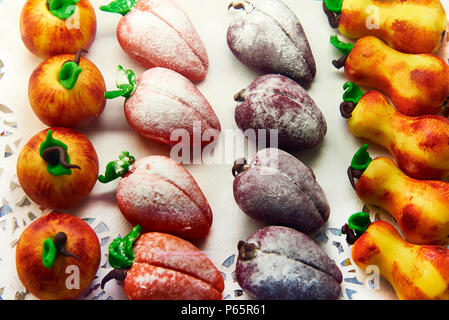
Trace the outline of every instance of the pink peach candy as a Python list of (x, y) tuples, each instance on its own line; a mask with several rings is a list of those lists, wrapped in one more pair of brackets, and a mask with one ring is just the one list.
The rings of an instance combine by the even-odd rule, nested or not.
[[(214, 129), (216, 133), (221, 131), (220, 123), (214, 111), (207, 100), (194, 84), (180, 74), (166, 68), (153, 68), (146, 71), (139, 76), (137, 88), (130, 98), (125, 101), (125, 115), (128, 122), (133, 129), (141, 135), (153, 141), (171, 145), (177, 143), (179, 138), (172, 140), (171, 135), (177, 130), (182, 133), (185, 132), (189, 134), (190, 141), (190, 145), (193, 145), (194, 130), (198, 127), (198, 132), (202, 138), (205, 130)], [(201, 145), (203, 146), (211, 142), (201, 138)]]
[(137, 62), (146, 68), (159, 67), (165, 67), (180, 73), (192, 81), (199, 81), (205, 79), (209, 63), (207, 53), (203, 43), (186, 13), (172, 0), (139, 0), (133, 9), (121, 19), (117, 27), (117, 38), (122, 49)]
[(156, 231), (168, 233), (191, 239), (205, 237), (208, 233), (212, 223), (212, 211), (203, 193), (190, 173), (175, 161), (163, 156), (149, 156), (134, 163), (127, 174), (120, 181), (116, 194), (117, 203), (123, 215), (134, 225), (139, 224), (146, 231)]

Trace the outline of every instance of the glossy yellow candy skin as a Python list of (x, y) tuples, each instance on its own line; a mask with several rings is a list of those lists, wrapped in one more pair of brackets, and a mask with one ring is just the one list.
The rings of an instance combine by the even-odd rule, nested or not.
[(349, 130), (357, 137), (368, 139), (389, 150), (401, 170), (409, 176), (417, 179), (438, 180), (448, 177), (449, 171), (449, 120), (441, 116), (433, 115), (428, 115), (417, 117), (410, 117), (397, 112), (384, 95), (377, 91), (369, 91), (362, 96), (348, 121)]
[(418, 180), (408, 177), (400, 171), (389, 157), (378, 157), (371, 161), (356, 184), (356, 192), (359, 198), (366, 203), (380, 207), (389, 212), (395, 219), (399, 225), (406, 239), (410, 242), (416, 244), (431, 244), (446, 245), (449, 241), (449, 182), (425, 180)]
[(428, 300), (449, 299), (449, 249), (442, 246), (420, 245), (413, 245), (404, 240), (392, 225), (383, 221), (374, 221), (365, 232), (355, 243), (351, 250), (353, 260), (358, 266), (364, 270), (371, 265), (378, 266), (381, 276), (388, 280), (393, 287), (399, 299)]
[(446, 14), (440, 0), (343, 0), (341, 16), (338, 28), (341, 34), (352, 39), (358, 39), (365, 36), (371, 35), (380, 38), (393, 48), (399, 51), (407, 53), (431, 53), (437, 51), (441, 44), (442, 34), (446, 29), (447, 25)]
[(348, 79), (359, 85), (375, 88), (388, 96), (398, 111), (406, 115), (415, 116), (438, 113), (441, 109), (444, 102), (449, 94), (449, 67), (446, 61), (437, 55), (429, 54), (408, 54), (400, 52), (391, 48), (378, 38), (371, 36), (367, 36), (358, 40), (349, 54), (345, 63), (345, 72)]

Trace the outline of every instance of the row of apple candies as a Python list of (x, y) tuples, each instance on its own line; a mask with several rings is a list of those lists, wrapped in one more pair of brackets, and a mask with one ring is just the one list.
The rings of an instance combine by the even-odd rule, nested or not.
[[(353, 260), (362, 270), (373, 264), (379, 267), (381, 274), (391, 283), (399, 299), (448, 299), (449, 278), (446, 271), (449, 263), (449, 249), (443, 246), (448, 244), (449, 226), (449, 183), (435, 180), (447, 178), (449, 171), (448, 161), (449, 121), (441, 116), (433, 115), (441, 111), (444, 102), (449, 93), (449, 68), (444, 60), (433, 54), (440, 46), (446, 25), (446, 15), (440, 2), (436, 0), (424, 3), (417, 1), (391, 1), (375, 4), (382, 18), (379, 26), (353, 44), (340, 42), (336, 36), (331, 37), (331, 43), (344, 53), (343, 57), (332, 62), (336, 68), (345, 68), (345, 74), (352, 82), (345, 82), (343, 100), (340, 109), (342, 116), (348, 119), (348, 127), (355, 136), (368, 139), (388, 149), (395, 158), (397, 165), (388, 157), (371, 158), (367, 151), (368, 145), (364, 145), (355, 154), (348, 169), (349, 179), (357, 194), (365, 203), (383, 208), (395, 218), (406, 239), (406, 241), (390, 223), (382, 221), (371, 222), (368, 213), (360, 212), (351, 216), (341, 231), (347, 235), (348, 244), (354, 244), (351, 251)], [(324, 0), (323, 7), (331, 25), (349, 38), (360, 38), (357, 26), (368, 28), (364, 24), (368, 18), (368, 6), (373, 3), (350, 0)], [(410, 34), (406, 37), (401, 37), (395, 32), (383, 32), (394, 29), (388, 21), (407, 23)], [(373, 87), (387, 94), (395, 106), (381, 92), (374, 90), (364, 93), (356, 84)], [(427, 14), (433, 18), (419, 19)], [(379, 36), (385, 43), (374, 36)]]

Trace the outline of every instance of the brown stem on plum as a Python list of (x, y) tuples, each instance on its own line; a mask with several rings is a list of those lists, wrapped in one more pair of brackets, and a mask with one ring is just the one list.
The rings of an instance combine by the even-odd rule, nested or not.
[(246, 97), (246, 89), (242, 89), (242, 90), (234, 95), (234, 100), (238, 102), (242, 102), (245, 101)]
[(347, 171), (348, 177), (353, 188), (356, 189), (356, 184), (354, 179), (360, 179), (363, 173), (363, 171), (354, 169), (353, 170), (352, 166), (349, 166)]
[(338, 28), (339, 23), (341, 16), (341, 15), (339, 12), (338, 14), (333, 12), (329, 10), (325, 4), (324, 0), (323, 3), (323, 9), (328, 19), (329, 23), (332, 28)]
[(232, 168), (232, 173), (234, 177), (239, 174), (247, 170), (248, 170), (249, 166), (247, 163), (247, 160), (244, 158), (240, 158), (236, 160), (235, 160), (234, 164)]
[(229, 10), (232, 6), (235, 9), (244, 9), (245, 7), (243, 3), (244, 2), (233, 2), (229, 4), (228, 9)]
[(106, 283), (113, 279), (118, 280), (116, 281), (121, 281), (125, 280), (127, 275), (128, 269), (113, 269), (103, 278), (100, 285), (102, 290), (104, 288), (106, 284)]
[(349, 244), (347, 245), (352, 245), (356, 242), (359, 237), (360, 236), (357, 236), (354, 230), (350, 229), (348, 224), (346, 224), (342, 226), (341, 230), (342, 234), (346, 234), (346, 242)]
[(340, 112), (343, 118), (348, 119), (352, 116), (352, 113), (356, 106), (356, 105), (354, 102), (350, 101), (345, 101), (340, 104)]
[(239, 241), (238, 243), (239, 259), (241, 259), (243, 261), (250, 260), (254, 258), (257, 250), (258, 249), (255, 243), (248, 243), (244, 241)]
[(67, 241), (67, 235), (63, 232), (58, 232), (53, 239), (55, 246), (59, 254), (63, 255), (61, 256), (72, 257), (79, 261), (80, 259), (78, 256), (71, 252), (67, 250), (65, 246)]
[(349, 55), (343, 55), (342, 57), (337, 60), (333, 60), (332, 63), (335, 68), (340, 69), (344, 67), (347, 59)]
[(59, 146), (53, 146), (47, 148), (42, 151), (41, 157), (48, 163), (52, 165), (54, 165), (61, 164), (64, 168), (69, 169), (81, 169), (78, 165), (70, 164), (66, 162), (67, 156), (67, 152), (63, 147)]

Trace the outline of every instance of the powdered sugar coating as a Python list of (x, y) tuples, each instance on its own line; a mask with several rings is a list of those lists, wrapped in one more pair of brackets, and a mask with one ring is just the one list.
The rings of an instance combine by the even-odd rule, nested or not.
[(244, 290), (257, 299), (335, 299), (339, 297), (342, 275), (336, 264), (307, 236), (302, 233), (290, 228), (275, 226), (270, 226), (259, 230), (242, 245), (255, 244), (254, 256), (249, 259), (239, 254), (236, 266), (236, 278), (239, 284)]
[(212, 212), (208, 203), (193, 177), (181, 166), (172, 159), (162, 156), (150, 156), (137, 161), (130, 169), (129, 173), (122, 178), (118, 186), (116, 196), (118, 205), (123, 215), (133, 224), (140, 224), (144, 230), (166, 232), (189, 238), (201, 238), (207, 235), (212, 223)]
[(311, 49), (303, 29), (298, 19), (292, 11), (281, 0), (244, 0), (234, 2), (234, 4), (240, 4), (244, 7), (237, 15), (228, 28), (227, 37), (228, 46), (236, 57), (243, 63), (254, 68), (259, 69), (265, 73), (280, 73), (288, 76), (305, 86), (310, 84), (316, 75), (316, 66)]
[(288, 226), (309, 234), (313, 234), (320, 230), (328, 219), (330, 210), (325, 194), (316, 180), (312, 170), (297, 159), (284, 151), (276, 149), (265, 149), (258, 152), (248, 169), (237, 175), (234, 180), (233, 187), (234, 197), (239, 208), (248, 215), (257, 220), (267, 224)]
[(257, 78), (245, 89), (239, 93), (237, 99), (241, 101), (237, 105), (235, 111), (235, 120), (239, 128), (244, 131), (248, 129), (278, 129), (278, 147), (285, 149), (309, 149), (321, 144), (327, 131), (327, 125), (324, 116), (313, 100), (303, 88), (295, 82), (285, 76), (273, 74), (269, 74)]
[(224, 281), (220, 273), (207, 256), (192, 244), (180, 238), (164, 233), (151, 232), (141, 235), (137, 240), (133, 248), (135, 259), (133, 264), (127, 275), (124, 284), (124, 291), (130, 300), (155, 300), (168, 299), (172, 300), (197, 299), (221, 299), (221, 293), (224, 288)]
[(117, 38), (123, 50), (146, 68), (157, 67), (166, 67), (182, 74), (192, 81), (202, 80), (206, 75), (208, 67), (208, 57), (205, 47), (190, 20), (183, 10), (172, 0), (139, 0), (134, 8), (120, 20), (117, 29)]
[(221, 293), (205, 282), (194, 277), (172, 270), (151, 265), (144, 263), (134, 263), (128, 273), (123, 286), (125, 293), (129, 300), (221, 300)]
[(220, 273), (206, 255), (192, 244), (175, 236), (154, 232), (150, 232), (140, 236), (134, 246), (135, 263), (146, 263), (180, 272), (199, 279), (209, 284), (221, 292), (224, 288), (224, 282)]
[(139, 76), (137, 89), (125, 103), (125, 115), (128, 122), (139, 134), (151, 140), (167, 144), (172, 144), (177, 142), (170, 140), (170, 136), (175, 129), (185, 129), (193, 138), (194, 122), (201, 124), (201, 135), (205, 130), (212, 129), (220, 131), (221, 127), (218, 119), (212, 108), (207, 100), (191, 81), (180, 74), (166, 68), (153, 68), (146, 71)]

